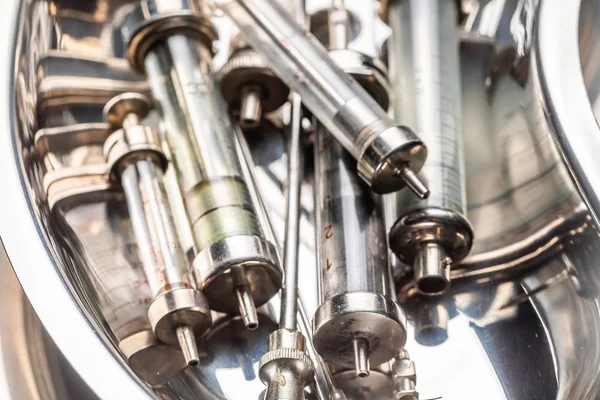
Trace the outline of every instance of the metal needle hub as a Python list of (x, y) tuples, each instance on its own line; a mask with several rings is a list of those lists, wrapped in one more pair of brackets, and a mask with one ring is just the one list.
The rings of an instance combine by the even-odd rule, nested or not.
[(239, 122), (241, 127), (244, 129), (257, 127), (260, 123), (262, 112), (262, 105), (261, 103), (262, 91), (260, 87), (255, 85), (250, 85), (243, 87), (241, 95), (242, 99), (241, 104)]
[(357, 377), (362, 378), (368, 377), (370, 372), (370, 366), (368, 354), (368, 342), (363, 339), (355, 339), (353, 342), (355, 365), (355, 369)]
[(242, 317), (244, 324), (249, 330), (253, 330), (257, 329), (259, 325), (257, 313), (254, 301), (246, 286), (238, 286), (235, 290), (239, 306), (240, 314)]
[(176, 328), (176, 333), (178, 341), (186, 362), (187, 366), (196, 366), (199, 362), (199, 355), (197, 346), (193, 331), (187, 325)]
[(407, 167), (405, 167), (395, 171), (395, 174), (401, 178), (406, 184), (412, 192), (416, 194), (420, 199), (425, 199), (429, 197), (430, 193), (429, 189), (427, 187), (411, 169)]

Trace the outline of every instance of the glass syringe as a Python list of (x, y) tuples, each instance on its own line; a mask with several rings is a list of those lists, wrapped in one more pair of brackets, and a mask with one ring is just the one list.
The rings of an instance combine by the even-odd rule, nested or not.
[(424, 163), (427, 151), (424, 145), (414, 132), (403, 126), (396, 126), (383, 109), (349, 76), (329, 58), (327, 51), (311, 34), (302, 29), (286, 11), (276, 2), (268, 0), (216, 0), (215, 4), (230, 17), (250, 44), (268, 60), (272, 68), (290, 88), (301, 96), (303, 102), (358, 162), (357, 171), (376, 193), (387, 193), (395, 191), (407, 185), (421, 198), (427, 198), (429, 191), (416, 175)]
[(125, 20), (122, 30), (128, 43), (129, 60), (135, 70), (145, 73), (149, 80), (153, 96), (162, 117), (167, 139), (171, 148), (171, 155), (188, 216), (197, 253), (193, 263), (193, 274), (198, 287), (205, 293), (213, 310), (233, 314), (241, 314), (247, 327), (254, 330), (258, 325), (256, 308), (270, 299), (281, 287), (281, 272), (274, 245), (266, 239), (257, 217), (250, 190), (242, 172), (241, 161), (236, 152), (235, 133), (216, 82), (212, 64), (212, 42), (218, 38), (209, 18), (200, 11), (195, 1), (188, 0), (144, 0), (135, 6)]
[(164, 185), (163, 174), (167, 164), (156, 131), (141, 124), (151, 107), (151, 102), (145, 96), (135, 93), (125, 93), (112, 98), (104, 108), (105, 117), (115, 130), (106, 140), (104, 148), (112, 180), (121, 184), (126, 198), (131, 221), (141, 259), (153, 299), (147, 314), (155, 336), (164, 343), (171, 344), (179, 343), (188, 365), (196, 365), (199, 361), (195, 337), (204, 333), (212, 323), (207, 298), (191, 284), (186, 257), (182, 248)]
[(470, 250), (473, 234), (470, 225), (464, 215), (465, 205), (465, 189), (464, 164), (461, 131), (461, 107), (460, 78), (455, 4), (454, 0), (396, 0), (389, 3), (388, 20), (393, 32), (390, 42), (390, 67), (394, 90), (395, 114), (396, 120), (414, 125), (428, 145), (429, 156), (420, 174), (433, 193), (425, 202), (408, 192), (395, 194), (391, 203), (393, 225), (390, 232), (389, 240), (391, 249), (401, 260), (413, 266), (417, 289), (422, 293), (432, 295), (442, 293), (449, 285), (451, 264), (460, 261)]

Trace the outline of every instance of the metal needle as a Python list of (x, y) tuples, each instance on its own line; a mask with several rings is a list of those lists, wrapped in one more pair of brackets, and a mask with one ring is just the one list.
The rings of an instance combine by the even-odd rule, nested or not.
[(246, 327), (251, 330), (257, 329), (259, 324), (258, 319), (256, 308), (253, 300), (251, 295), (245, 286), (239, 286), (235, 290), (239, 306), (240, 313), (243, 319), (243, 321)]
[(396, 175), (400, 177), (406, 184), (410, 189), (413, 192), (421, 199), (425, 199), (429, 197), (430, 193), (429, 189), (427, 187), (411, 169), (405, 167), (396, 171)]
[(177, 338), (186, 362), (187, 366), (196, 366), (199, 362), (199, 357), (198, 350), (196, 342), (193, 331), (191, 330), (189, 326), (185, 325), (176, 329)]
[(353, 342), (355, 362), (355, 369), (357, 377), (364, 378), (369, 376), (370, 372), (370, 368), (368, 354), (368, 344), (366, 340), (362, 339), (355, 339)]

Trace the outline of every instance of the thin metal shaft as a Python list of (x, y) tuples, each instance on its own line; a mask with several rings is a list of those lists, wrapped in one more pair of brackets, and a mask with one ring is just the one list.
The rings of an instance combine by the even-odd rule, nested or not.
[(355, 369), (357, 377), (361, 378), (368, 377), (370, 372), (370, 368), (368, 354), (368, 342), (364, 339), (355, 339), (353, 342), (355, 362)]
[(426, 185), (418, 177), (415, 172), (407, 168), (403, 168), (396, 171), (396, 173), (406, 184), (411, 190), (414, 193), (421, 199), (425, 199), (429, 197), (430, 192)]
[(199, 362), (199, 356), (195, 338), (194, 334), (192, 330), (189, 326), (184, 325), (176, 329), (177, 338), (186, 362), (187, 366), (196, 366)]
[(298, 269), (299, 232), (301, 184), (303, 180), (304, 154), (301, 123), (302, 115), (301, 97), (294, 93), (292, 99), (292, 104), (290, 124), (290, 142), (288, 155), (289, 159), (288, 166), (287, 207), (285, 227), (285, 236), (283, 254), (284, 260), (285, 284), (283, 288), (281, 308), (280, 328), (291, 329), (296, 329)]
[(240, 315), (242, 316), (244, 324), (248, 329), (253, 330), (257, 328), (259, 324), (258, 319), (256, 308), (254, 302), (250, 293), (245, 286), (239, 286), (235, 291), (237, 298), (240, 311)]
[(256, 85), (248, 85), (243, 88), (241, 95), (242, 97), (240, 112), (239, 123), (242, 128), (251, 128), (255, 127), (260, 123), (262, 112), (262, 106), (261, 101), (262, 91), (260, 87)]

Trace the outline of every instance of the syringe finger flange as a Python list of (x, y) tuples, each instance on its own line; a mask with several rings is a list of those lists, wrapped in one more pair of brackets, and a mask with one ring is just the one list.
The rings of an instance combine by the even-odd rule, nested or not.
[(252, 235), (239, 235), (225, 238), (209, 246), (197, 255), (193, 265), (193, 275), (200, 289), (208, 296), (212, 310), (234, 314), (239, 313), (240, 305), (236, 296), (236, 290), (244, 290), (249, 292), (252, 297), (256, 307), (265, 303), (281, 288), (282, 273), (279, 267), (276, 249), (270, 242), (260, 237)]
[(144, 63), (148, 51), (155, 43), (174, 32), (188, 35), (201, 41), (210, 51), (214, 52), (212, 44), (219, 37), (216, 30), (208, 17), (202, 14), (195, 0), (172, 0), (168, 1), (154, 0), (142, 0), (127, 14), (121, 26), (121, 30), (124, 40), (128, 45), (127, 57), (133, 69), (143, 74), (145, 70)]
[(326, 360), (336, 366), (346, 368), (355, 368), (355, 340), (360, 339), (365, 341), (370, 364), (377, 365), (387, 361), (406, 344), (406, 318), (404, 313), (397, 303), (388, 297), (376, 293), (360, 292), (354, 292), (336, 296), (321, 304), (314, 316), (313, 325), (313, 341), (318, 352)]
[[(405, 215), (396, 222), (391, 229), (389, 235), (390, 247), (397, 257), (406, 263), (413, 266), (417, 289), (421, 293), (427, 295), (436, 295), (445, 291), (450, 284), (449, 277), (451, 265), (463, 259), (469, 252), (472, 245), (473, 232), (469, 223), (463, 215), (451, 210), (434, 207), (428, 207), (415, 210)], [(429, 260), (432, 256), (436, 260)], [(436, 249), (430, 249), (433, 245)]]

